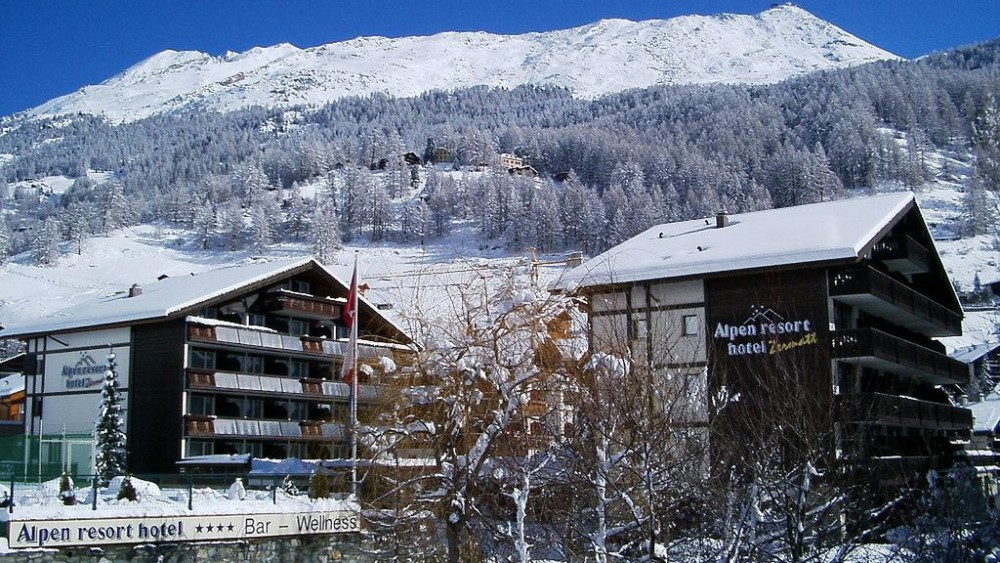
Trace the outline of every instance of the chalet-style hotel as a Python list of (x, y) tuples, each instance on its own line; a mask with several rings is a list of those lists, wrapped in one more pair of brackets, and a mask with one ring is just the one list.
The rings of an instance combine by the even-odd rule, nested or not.
[(915, 200), (909, 192), (873, 196), (655, 226), (572, 270), (562, 286), (588, 294), (591, 349), (627, 350), (665, 380), (684, 373), (696, 382), (702, 405), (700, 423), (710, 424), (709, 397), (724, 391), (729, 402), (718, 413), (742, 412), (746, 438), (713, 446), (714, 452), (761, 447), (764, 438), (749, 436), (768, 422), (802, 424), (824, 438), (830, 454), (860, 460), (885, 482), (900, 481), (927, 469), (947, 467), (957, 444), (968, 438), (972, 423), (971, 411), (951, 405), (941, 387), (968, 383), (969, 366), (946, 356), (944, 347), (932, 338), (961, 334), (962, 310)]
[[(88, 475), (92, 466), (92, 437), (109, 350), (114, 350), (120, 383), (124, 392), (130, 470), (136, 472), (176, 472), (176, 462), (194, 456), (247, 453), (256, 457), (347, 458), (345, 423), (349, 388), (339, 380), (340, 367), (349, 342), (340, 318), (349, 288), (312, 258), (256, 263), (185, 276), (166, 278), (143, 287), (134, 286), (111, 298), (66, 309), (29, 325), (10, 327), (1, 334), (27, 342), (25, 431), (28, 436), (43, 436), (40, 461), (65, 459), (66, 468)], [(408, 337), (364, 298), (359, 299), (359, 359), (371, 368), (361, 369), (359, 400), (362, 407), (375, 396), (367, 378), (393, 366), (407, 350)]]

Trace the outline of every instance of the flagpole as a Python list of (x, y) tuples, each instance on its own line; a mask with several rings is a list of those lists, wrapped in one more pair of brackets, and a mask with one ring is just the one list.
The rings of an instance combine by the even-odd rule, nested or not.
[(352, 312), (350, 343), (351, 365), (349, 369), (352, 375), (350, 384), (351, 388), (350, 396), (351, 444), (351, 473), (352, 493), (356, 500), (360, 500), (357, 473), (357, 458), (358, 426), (357, 409), (359, 385), (359, 373), (357, 368), (358, 348), (357, 342), (358, 328), (358, 308), (357, 271), (358, 255), (355, 251), (354, 269), (352, 279), (352, 285), (349, 296), (351, 302), (349, 306)]

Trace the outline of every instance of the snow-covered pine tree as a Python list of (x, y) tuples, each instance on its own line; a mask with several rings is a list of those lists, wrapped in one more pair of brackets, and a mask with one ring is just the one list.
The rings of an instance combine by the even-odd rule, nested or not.
[(58, 219), (55, 216), (44, 219), (36, 228), (35, 236), (32, 242), (32, 249), (34, 253), (35, 262), (41, 266), (51, 266), (55, 264), (59, 257), (60, 228)]
[(126, 439), (117, 371), (116, 356), (112, 348), (108, 356), (108, 367), (102, 389), (100, 410), (95, 427), (96, 448), (95, 471), (100, 486), (107, 486), (113, 477), (124, 474), (126, 469)]
[(341, 233), (339, 227), (339, 222), (333, 202), (329, 200), (322, 203), (315, 208), (309, 228), (313, 247), (313, 253), (320, 262), (326, 264), (331, 264), (335, 257), (337, 251), (341, 245)]
[(0, 215), (0, 264), (4, 263), (10, 254), (11, 246), (11, 238), (8, 226), (4, 218)]

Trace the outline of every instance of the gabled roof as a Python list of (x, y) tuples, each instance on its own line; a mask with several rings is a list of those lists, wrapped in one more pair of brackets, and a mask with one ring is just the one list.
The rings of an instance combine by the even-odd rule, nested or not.
[[(0, 333), (1, 337), (22, 337), (35, 334), (79, 330), (105, 326), (117, 326), (186, 316), (209, 304), (214, 303), (301, 272), (316, 271), (326, 276), (347, 293), (347, 285), (313, 258), (298, 258), (254, 263), (217, 269), (187, 276), (170, 277), (142, 287), (142, 293), (131, 297), (125, 294), (86, 303), (64, 309), (32, 322), (9, 327)], [(375, 307), (359, 295), (359, 308), (377, 316), (403, 336), (404, 331), (380, 314)]]
[(732, 215), (727, 226), (718, 229), (715, 218), (693, 220), (657, 225), (601, 254), (570, 271), (559, 284), (562, 289), (629, 283), (644, 280), (707, 276), (735, 271), (835, 261), (857, 260), (885, 232), (917, 204), (910, 192), (903, 192), (863, 198), (841, 200)]

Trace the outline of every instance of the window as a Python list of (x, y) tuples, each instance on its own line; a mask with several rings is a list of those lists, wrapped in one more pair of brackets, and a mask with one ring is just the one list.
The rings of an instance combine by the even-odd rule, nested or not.
[(308, 362), (299, 360), (290, 360), (288, 364), (288, 376), (296, 378), (309, 378), (309, 366)]
[(264, 314), (254, 313), (250, 313), (248, 316), (248, 325), (253, 326), (266, 326), (266, 317)]
[(262, 442), (247, 441), (245, 446), (244, 453), (248, 453), (253, 457), (263, 457), (264, 449)]
[(215, 401), (213, 396), (207, 395), (193, 394), (190, 396), (189, 407), (189, 413), (197, 415), (215, 415)]
[(645, 318), (638, 319), (632, 318), (630, 325), (630, 338), (632, 340), (645, 338), (647, 335), (647, 322)]
[(188, 440), (188, 449), (187, 456), (191, 456), (213, 455), (214, 451), (213, 442), (208, 440)]
[(293, 420), (308, 420), (307, 406), (304, 402), (296, 401), (289, 401), (288, 406), (288, 419)]
[(288, 452), (290, 457), (302, 459), (307, 457), (307, 451), (306, 444), (299, 442), (291, 442), (289, 446)]
[(291, 318), (288, 323), (288, 334), (295, 336), (309, 335), (309, 322), (301, 319), (297, 319)]
[(294, 291), (307, 294), (311, 292), (311, 285), (309, 282), (300, 280), (294, 280), (292, 283), (292, 287)]
[(243, 412), (245, 418), (255, 419), (259, 419), (263, 418), (263, 400), (259, 398), (244, 398), (244, 408)]
[(214, 370), (216, 366), (216, 359), (214, 351), (195, 349), (194, 348), (190, 350), (190, 357), (189, 366), (194, 368)]
[(219, 313), (217, 308), (213, 307), (206, 307), (199, 310), (197, 316), (204, 318), (214, 319), (218, 318)]
[(699, 334), (699, 320), (697, 315), (683, 315), (683, 335), (688, 336), (694, 336)]
[(264, 374), (264, 359), (259, 356), (247, 355), (242, 358), (241, 365), (241, 372), (249, 374)]

